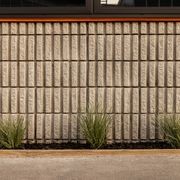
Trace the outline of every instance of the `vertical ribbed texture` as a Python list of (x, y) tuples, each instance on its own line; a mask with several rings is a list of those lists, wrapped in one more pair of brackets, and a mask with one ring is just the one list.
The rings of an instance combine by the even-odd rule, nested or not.
[(111, 114), (113, 118), (108, 136), (110, 142), (133, 141), (148, 141), (162, 138), (161, 134), (153, 125), (154, 116), (158, 113), (163, 114), (180, 113), (180, 23), (174, 23), (170, 22), (166, 23), (145, 22), (139, 23), (118, 23), (0, 23), (0, 114), (3, 119), (9, 116), (17, 117), (17, 115), (21, 115), (25, 118), (27, 126), (27, 130), (25, 139), (31, 142), (45, 143), (56, 142), (65, 142), (70, 141), (75, 142), (83, 140), (79, 119), (80, 113), (85, 113), (87, 107), (94, 107), (98, 104), (102, 106), (107, 113)]

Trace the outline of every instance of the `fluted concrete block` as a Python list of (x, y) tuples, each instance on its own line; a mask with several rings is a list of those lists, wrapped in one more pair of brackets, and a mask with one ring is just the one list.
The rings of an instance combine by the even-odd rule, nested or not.
[(62, 131), (63, 129), (62, 136), (63, 141), (64, 140), (68, 140), (69, 136), (69, 115), (65, 114), (64, 113), (63, 117), (62, 121), (63, 119), (63, 124), (62, 122), (63, 126)]
[(71, 40), (71, 56), (72, 60), (79, 60), (79, 36), (77, 35), (72, 35)]
[(139, 89), (137, 88), (133, 88), (132, 91), (132, 104), (133, 102), (132, 107), (132, 112), (135, 113), (139, 113)]
[[(40, 60), (41, 58), (35, 57), (35, 43), (36, 39), (35, 41), (35, 36), (30, 35), (26, 38), (29, 38), (27, 39), (28, 43), (28, 48), (27, 46), (28, 50), (27, 51), (28, 55), (26, 57), (25, 52), (22, 52), (21, 59), (21, 60), (25, 60), (25, 58), (28, 58), (28, 60), (35, 60), (33, 59), (37, 58), (37, 60)], [(22, 39), (22, 47), (26, 42), (25, 43), (26, 39), (25, 38), (24, 41)], [(39, 53), (38, 51), (37, 54)], [(26, 49), (25, 50), (26, 52)]]
[(88, 46), (88, 50), (89, 60), (96, 60), (96, 36), (92, 35), (89, 35), (88, 38), (89, 43)]
[(140, 101), (141, 107), (141, 113), (147, 113), (147, 88), (141, 88), (141, 103)]
[(78, 72), (79, 68), (78, 70), (78, 63), (76, 62), (72, 62), (71, 65), (71, 85), (74, 86), (78, 86), (79, 85), (79, 81), (77, 80), (79, 80), (78, 76), (79, 78)]
[(52, 52), (53, 54), (52, 49), (53, 48), (52, 41), (52, 36), (48, 35), (46, 36), (45, 37), (45, 60), (52, 60)]
[(122, 111), (122, 89), (120, 88), (116, 88), (115, 91), (115, 112), (117, 113), (121, 113)]
[(156, 82), (156, 63), (154, 62), (149, 62), (149, 85), (151, 86), (155, 86)]
[(71, 139), (73, 140), (77, 140), (78, 136), (77, 138), (78, 134), (78, 128), (77, 130), (78, 126), (78, 121), (77, 116), (78, 115), (75, 114), (71, 115)]
[(180, 60), (180, 35), (176, 35), (176, 48), (175, 46), (176, 50), (175, 52), (177, 53), (175, 55), (177, 60)]
[(125, 62), (124, 65), (124, 86), (130, 86), (131, 82), (130, 83), (131, 70), (130, 63), (129, 62)]
[(28, 65), (28, 86), (34, 86), (35, 84), (35, 63), (33, 62), (29, 62)]
[(59, 88), (54, 88), (54, 98), (53, 96), (54, 100), (54, 112), (58, 113), (61, 112), (62, 108), (61, 99), (62, 99), (61, 94), (61, 89)]
[(106, 62), (106, 85), (108, 86), (112, 86), (113, 84), (113, 66), (112, 62)]
[(28, 100), (27, 104), (28, 102), (28, 113), (34, 113), (35, 109), (35, 89), (33, 88), (29, 88), (27, 92)]
[(165, 111), (165, 89), (163, 88), (159, 88), (158, 91), (158, 112), (160, 113), (164, 113)]
[(124, 138), (125, 140), (129, 140), (130, 138), (130, 115), (129, 114), (125, 114), (123, 119), (124, 129)]
[(148, 50), (147, 52), (148, 48), (147, 49), (148, 45), (148, 36), (146, 35), (141, 35), (140, 44), (141, 42), (140, 51), (141, 55), (140, 53), (141, 60), (147, 60), (147, 56), (149, 56), (147, 54)]
[(102, 113), (102, 110), (104, 106), (105, 93), (105, 89), (103, 88), (98, 88), (97, 95), (98, 93), (97, 98), (97, 102), (99, 106), (100, 106), (98, 110), (99, 110), (99, 113)]
[(96, 93), (95, 88), (90, 88), (89, 91), (89, 109), (94, 109), (95, 107), (96, 98), (96, 94), (94, 93)]
[(113, 109), (113, 89), (111, 88), (107, 88), (106, 91), (106, 112), (108, 113), (112, 113)]
[(113, 58), (114, 50), (113, 46), (114, 48), (113, 42), (114, 44), (113, 36), (111, 35), (106, 35), (106, 60), (112, 60)]
[(139, 123), (139, 115), (135, 114), (132, 116), (133, 121), (132, 122), (132, 138), (133, 140), (137, 140), (138, 139), (138, 135)]
[(124, 53), (124, 60), (130, 60), (131, 58), (131, 50), (130, 52), (131, 46), (131, 36), (129, 35), (124, 35), (124, 51), (123, 49)]
[(86, 60), (87, 58), (87, 39), (86, 35), (82, 35), (84, 36), (80, 36), (80, 54), (78, 55), (80, 55), (79, 59), (82, 60)]
[(124, 91), (124, 113), (130, 113), (130, 109), (131, 99), (130, 100), (131, 90), (129, 88), (125, 88)]
[(70, 104), (69, 100), (70, 100), (69, 88), (63, 88), (63, 111), (64, 113), (68, 113), (69, 111), (69, 102)]
[(132, 86), (138, 86), (139, 80), (139, 64), (140, 63), (134, 62), (132, 64)]
[(11, 62), (11, 86), (17, 86), (18, 84), (18, 69), (17, 71), (18, 66), (17, 62)]
[(54, 138), (55, 140), (59, 140), (61, 137), (61, 124), (62, 126), (61, 119), (61, 115), (59, 114), (54, 114), (54, 128), (53, 126)]
[(46, 114), (45, 117), (45, 139), (48, 140), (52, 139), (52, 120), (55, 120), (53, 119), (52, 118), (52, 114)]
[(167, 91), (167, 112), (169, 113), (173, 113), (174, 111), (175, 102), (174, 101), (174, 93), (173, 88), (168, 88)]
[(51, 113), (52, 111), (52, 89), (50, 88), (46, 88), (45, 91), (45, 112), (47, 113)]
[(44, 98), (44, 89), (42, 88), (37, 88), (36, 92), (37, 94), (36, 105), (37, 103), (37, 112), (40, 113), (44, 112), (44, 103), (45, 105)]
[(104, 60), (105, 49), (104, 48), (104, 42), (105, 44), (104, 37), (106, 36), (102, 35), (98, 35), (97, 38), (97, 56), (98, 60)]
[(154, 124), (155, 118), (155, 114), (151, 114), (147, 115), (149, 116), (149, 138), (153, 140), (155, 139), (155, 132), (158, 127), (155, 127), (155, 122)]
[(63, 47), (62, 45), (63, 50), (62, 48), (63, 51), (62, 53), (63, 59), (64, 60), (70, 60), (70, 45), (69, 47), (70, 43), (70, 39), (69, 35), (65, 35), (62, 37), (62, 41), (63, 41), (62, 43)]
[(174, 23), (172, 22), (168, 22), (167, 25), (167, 33), (169, 34), (173, 34), (175, 32), (174, 27)]
[(98, 82), (98, 86), (104, 86), (105, 82), (105, 78), (104, 75), (105, 75), (104, 64), (106, 63), (102, 62), (98, 62), (98, 69), (97, 74), (98, 72), (98, 78), (97, 76), (98, 80), (97, 84)]
[(9, 75), (10, 67), (8, 62), (2, 62), (2, 86), (8, 86), (9, 84)]
[(168, 35), (167, 38), (167, 59), (169, 60), (173, 60), (174, 58), (174, 47), (175, 49), (174, 44), (174, 35)]
[(17, 113), (18, 111), (18, 89), (16, 88), (11, 88), (11, 96), (10, 100), (11, 104), (10, 102), (11, 106), (10, 109), (12, 110), (9, 112), (13, 113)]
[(42, 35), (38, 35), (37, 37), (36, 35), (36, 60), (43, 60), (44, 58), (44, 49), (42, 48), (45, 48), (41, 45), (44, 44), (44, 40)]
[(104, 34), (104, 30), (105, 28), (104, 27), (104, 23), (100, 22), (98, 23), (97, 24), (97, 34)]
[(165, 63), (163, 62), (159, 62), (158, 65), (158, 86), (164, 87), (165, 83)]
[(96, 80), (95, 72), (96, 68), (96, 64), (93, 62), (89, 62), (89, 86), (95, 86)]
[(35, 115), (33, 114), (29, 114), (28, 117), (28, 139), (30, 140), (34, 140), (35, 136), (34, 137), (35, 133), (35, 126), (34, 128), (35, 122), (34, 124), (35, 120)]
[(9, 36), (2, 36), (2, 60), (9, 60), (9, 48), (10, 50), (9, 43)]
[(115, 78), (114, 76), (115, 80), (115, 86), (121, 86), (122, 84), (122, 63), (120, 62), (115, 62)]
[(81, 112), (86, 112), (87, 108), (87, 93), (86, 88), (80, 88), (80, 104)]
[(180, 113), (180, 88), (177, 88), (176, 91), (176, 112), (179, 113)]
[(61, 67), (62, 63), (60, 62), (54, 62), (54, 73), (53, 71), (54, 75), (54, 78), (53, 76), (54, 80), (54, 86), (60, 86), (62, 82), (61, 81)]
[(133, 41), (132, 44), (132, 52), (133, 50), (132, 55), (132, 59), (135, 60), (139, 60), (139, 39), (138, 35), (133, 35), (132, 40)]
[(120, 114), (116, 114), (115, 117), (115, 138), (117, 141), (122, 139), (122, 116)]
[(54, 43), (53, 46), (54, 60), (60, 60), (62, 56), (61, 47), (62, 47), (61, 40), (61, 36), (57, 35), (55, 35), (53, 36), (54, 40), (53, 38)]
[(114, 24), (115, 28), (115, 34), (121, 34), (122, 32), (122, 23), (120, 22), (115, 22), (115, 26)]
[(9, 23), (3, 23), (1, 24), (2, 30), (1, 29), (2, 33), (3, 34), (9, 34)]
[(150, 57), (150, 60), (156, 60), (157, 48), (157, 39), (156, 35), (150, 35), (149, 39), (150, 43), (150, 55), (149, 53)]
[(36, 62), (36, 85), (39, 86), (43, 86), (44, 84), (44, 63), (42, 62)]
[(165, 34), (166, 28), (166, 26), (165, 22), (159, 22), (158, 25), (158, 33), (161, 34)]
[(36, 119), (37, 123), (36, 121), (36, 137), (38, 140), (42, 140), (44, 135), (44, 127), (43, 129), (44, 125), (44, 114), (37, 114)]
[(165, 58), (165, 51), (166, 53), (165, 47), (166, 41), (165, 40), (166, 36), (164, 35), (159, 35), (158, 38), (158, 56), (159, 60), (164, 60)]
[(15, 36), (11, 36), (11, 43), (10, 50), (11, 60), (17, 60), (18, 58), (18, 36), (14, 35)]
[[(19, 60), (27, 60), (27, 54), (26, 55), (27, 49), (27, 36), (23, 36), (25, 35), (19, 37)], [(31, 54), (33, 52), (31, 51), (29, 52), (27, 53), (29, 54)], [(31, 59), (29, 56), (28, 59)], [(34, 44), (31, 46), (32, 47)], [(30, 47), (29, 45), (28, 47)], [(29, 41), (28, 42), (29, 44)]]
[(140, 131), (141, 134), (140, 134), (142, 141), (143, 139), (146, 140), (147, 136), (147, 115), (145, 114), (141, 114), (140, 116), (140, 120), (141, 124)]
[(87, 78), (87, 66), (86, 62), (81, 62), (80, 65), (80, 73), (79, 71), (80, 75), (80, 86), (86, 86)]
[(69, 86), (69, 70), (70, 72), (69, 67), (69, 63), (65, 62), (63, 62), (63, 86)]
[(122, 35), (116, 35), (115, 38), (115, 43), (114, 41), (115, 45), (115, 60), (122, 60), (123, 59), (122, 54), (122, 48), (123, 50), (122, 45)]
[(130, 34), (130, 32), (131, 24), (127, 22), (124, 22), (123, 25), (123, 33), (126, 34)]
[(157, 23), (154, 22), (150, 22), (149, 25), (149, 30), (150, 34), (154, 34), (157, 33)]
[(52, 72), (53, 74), (52, 70), (53, 72), (52, 67), (52, 62), (46, 62), (45, 65), (45, 85), (49, 87), (52, 86), (52, 79), (53, 81), (52, 77)]
[(149, 90), (149, 94), (150, 98), (149, 99), (150, 113), (155, 113), (157, 109), (156, 108), (156, 104), (157, 94), (157, 90), (154, 88), (150, 88)]
[(141, 64), (138, 64), (142, 67), (140, 68), (141, 70), (140, 74), (141, 86), (147, 86), (147, 64), (148, 66), (147, 62), (141, 62)]
[(9, 92), (10, 91), (9, 88), (3, 88), (2, 91), (2, 112), (4, 113), (8, 113), (9, 111), (9, 97), (10, 99), (9, 95), (10, 97)]
[(173, 63), (169, 62), (167, 64), (167, 85), (169, 86), (173, 86), (174, 82), (174, 70)]
[(78, 88), (72, 88), (71, 91), (71, 98), (72, 106), (71, 104), (72, 108), (71, 110), (73, 113), (77, 113), (78, 111), (79, 105), (78, 101), (79, 102), (78, 100), (79, 90)]
[(26, 99), (26, 89), (24, 88), (20, 88), (19, 91), (19, 112), (21, 113), (25, 113), (26, 111), (27, 104)]

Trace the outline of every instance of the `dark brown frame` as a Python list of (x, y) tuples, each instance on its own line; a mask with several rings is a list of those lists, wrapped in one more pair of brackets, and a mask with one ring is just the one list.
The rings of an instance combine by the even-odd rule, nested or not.
[(116, 16), (118, 13), (118, 15), (123, 17), (124, 16), (128, 17), (135, 16), (135, 15), (138, 16), (160, 16), (158, 17), (165, 16), (180, 16), (180, 7), (126, 7), (110, 6), (105, 7), (101, 6), (101, 0), (94, 0), (94, 12), (95, 14), (99, 14), (104, 15), (102, 14), (107, 14), (111, 16)]
[(68, 17), (75, 18), (107, 18), (107, 17), (111, 18), (136, 17), (163, 17), (161, 18), (170, 17), (180, 17), (180, 7), (126, 7), (114, 7), (110, 6), (104, 7), (101, 6), (100, 0), (85, 0), (86, 2), (86, 6), (82, 7), (12, 7), (0, 7), (0, 17), (4, 18), (5, 17), (14, 17), (14, 18), (18, 17), (22, 18), (26, 17), (37, 18), (57, 18), (59, 17), (64, 18)]
[(48, 7), (0, 7), (0, 14), (1, 16), (18, 15), (58, 15), (62, 14), (66, 15), (73, 14), (91, 14), (93, 11), (93, 0), (85, 0), (85, 4), (87, 4), (83, 7)]

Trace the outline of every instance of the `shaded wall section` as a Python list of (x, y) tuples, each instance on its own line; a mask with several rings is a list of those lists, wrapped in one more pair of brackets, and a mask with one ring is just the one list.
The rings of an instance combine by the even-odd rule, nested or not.
[(113, 118), (108, 138), (111, 142), (132, 141), (150, 141), (162, 138), (158, 130), (152, 124), (155, 114), (172, 113), (180, 113), (180, 23), (162, 23), (148, 22), (138, 23), (134, 22), (128, 23), (112, 22), (114, 23), (0, 23), (0, 114), (3, 118), (20, 115), (24, 117), (28, 125), (25, 139), (31, 142), (44, 142), (48, 143), (53, 142), (65, 142), (69, 141), (76, 142), (84, 139), (81, 133), (80, 123), (78, 119), (79, 113), (85, 113), (87, 107), (94, 107), (98, 104), (102, 106), (107, 113), (111, 114)]

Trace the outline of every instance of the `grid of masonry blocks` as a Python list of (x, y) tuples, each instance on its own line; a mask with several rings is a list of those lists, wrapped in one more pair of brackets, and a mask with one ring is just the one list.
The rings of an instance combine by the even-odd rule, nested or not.
[(53, 142), (65, 142), (69, 141), (76, 142), (84, 139), (81, 132), (79, 116), (81, 113), (85, 113), (87, 107), (94, 107), (98, 104), (102, 106), (105, 112), (112, 115), (111, 131), (109, 131), (108, 138), (111, 142), (132, 141), (149, 141), (163, 138), (158, 129), (154, 128), (153, 123), (155, 114), (159, 113), (162, 114), (180, 113), (180, 23), (166, 22), (120, 22), (92, 23), (0, 23), (0, 114), (2, 118), (22, 116), (26, 119), (27, 129), (25, 139), (30, 142), (48, 143)]

